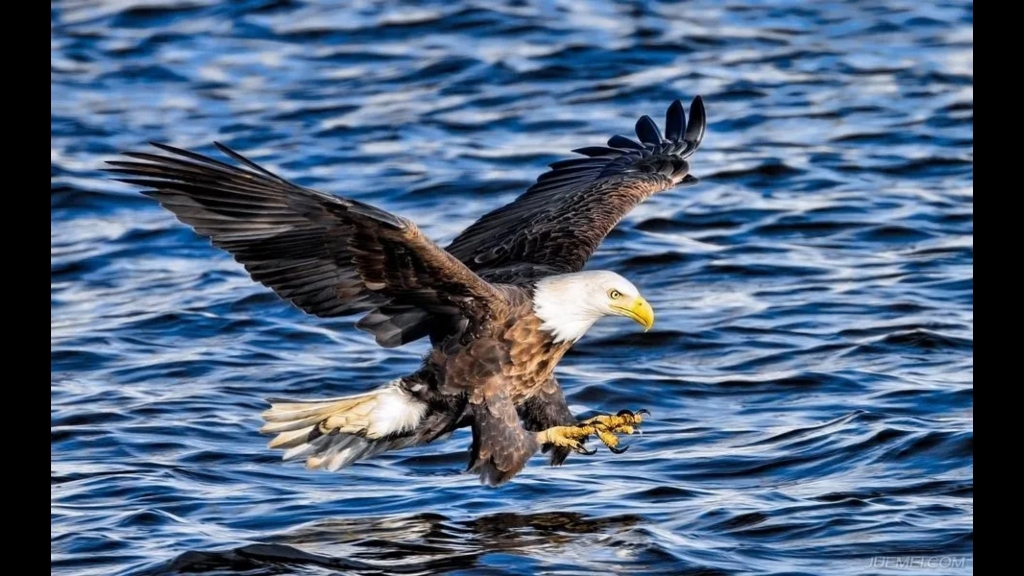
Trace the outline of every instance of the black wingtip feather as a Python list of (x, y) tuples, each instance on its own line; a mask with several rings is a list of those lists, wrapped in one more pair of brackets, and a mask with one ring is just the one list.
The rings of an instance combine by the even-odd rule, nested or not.
[(678, 142), (685, 130), (686, 124), (685, 112), (681, 101), (677, 99), (669, 106), (666, 113), (665, 134), (665, 139), (671, 142)]
[(140, 152), (125, 152), (123, 155), (133, 158), (161, 164), (172, 162), (180, 166), (185, 162), (181, 158), (189, 159), (191, 166), (196, 166), (215, 167), (235, 173), (240, 172), (239, 168), (198, 153), (175, 147), (169, 145), (151, 141), (149, 144), (160, 150), (167, 152), (177, 157), (175, 158)]
[(248, 167), (276, 180), (283, 182), (287, 182), (283, 178), (261, 166), (227, 146), (217, 141), (214, 141), (214, 146), (223, 153)]
[[(214, 165), (233, 169), (234, 167), (201, 154), (155, 141), (150, 141), (149, 144), (154, 147), (165, 152), (181, 157), (206, 164)], [(126, 153), (126, 155), (142, 159), (145, 159), (146, 153)], [(150, 160), (154, 159), (152, 155), (148, 155)], [(159, 161), (159, 156), (155, 158)]]
[(635, 127), (635, 131), (641, 142), (647, 144), (658, 145), (662, 143), (662, 135), (656, 123), (648, 116), (644, 115), (638, 119)]
[(598, 157), (596, 158), (611, 156), (620, 156), (621, 151), (611, 148), (599, 146), (591, 146), (574, 149), (572, 152), (591, 157)]
[(166, 152), (181, 156), (192, 158), (194, 154), (186, 150), (178, 148), (163, 143), (152, 141), (147, 142), (152, 146)]
[(608, 144), (609, 147), (630, 150), (636, 150), (641, 151), (645, 150), (644, 146), (638, 142), (624, 136), (616, 135), (609, 139)]
[(694, 144), (694, 150), (700, 144), (704, 136), (706, 128), (706, 116), (702, 97), (699, 95), (693, 99), (690, 109), (690, 122), (685, 132), (684, 140)]

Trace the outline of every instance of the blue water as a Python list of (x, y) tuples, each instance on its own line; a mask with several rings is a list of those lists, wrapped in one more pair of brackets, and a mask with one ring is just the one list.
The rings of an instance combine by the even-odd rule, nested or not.
[[(58, 574), (593, 574), (972, 573), (973, 567), (973, 3), (874, 1), (629, 3), (523, 2), (342, 3), (129, 1), (56, 2), (51, 5), (51, 571)], [(241, 267), (138, 193), (100, 173), (104, 160), (153, 140), (209, 152), (217, 139), (303, 184), (360, 199), (409, 217), (443, 243), (481, 214), (514, 198), (551, 162), (630, 129), (642, 113), (661, 119), (669, 102), (700, 94), (706, 99), (709, 131), (691, 165), (702, 184), (661, 194), (635, 210), (609, 237), (589, 266), (619, 271), (639, 286), (658, 312), (656, 328), (646, 335), (624, 319), (604, 319), (560, 364), (559, 375), (575, 412), (646, 408), (654, 414), (627, 454), (572, 455), (564, 467), (551, 469), (539, 455), (511, 484), (490, 490), (465, 473), (469, 433), (421, 449), (390, 454), (332, 475), (281, 462), (256, 431), (265, 396), (322, 397), (360, 392), (415, 368), (424, 345), (382, 351), (348, 319), (307, 318), (249, 279)], [(892, 568), (910, 557), (933, 568)]]

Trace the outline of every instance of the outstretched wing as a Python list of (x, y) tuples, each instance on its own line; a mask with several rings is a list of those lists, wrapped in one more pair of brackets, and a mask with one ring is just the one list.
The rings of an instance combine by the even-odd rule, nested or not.
[(681, 101), (674, 101), (667, 110), (664, 135), (650, 117), (642, 116), (636, 124), (637, 141), (621, 136), (613, 136), (606, 147), (586, 147), (574, 151), (586, 157), (555, 162), (549, 171), (539, 177), (537, 182), (515, 201), (485, 215), (459, 235), (446, 249), (483, 277), (493, 281), (512, 283), (551, 274), (579, 271), (618, 221), (638, 204), (652, 195), (681, 183), (694, 183), (696, 179), (688, 174), (687, 160), (700, 146), (707, 125), (701, 96), (697, 96), (691, 104), (689, 125)]
[(133, 161), (110, 161), (122, 181), (150, 189), (144, 192), (243, 264), (252, 277), (308, 313), (327, 318), (363, 312), (384, 305), (398, 305), (439, 317), (480, 315), (503, 300), (495, 288), (426, 237), (412, 222), (358, 201), (329, 195), (287, 182), (219, 143), (218, 148), (244, 166), (233, 166), (196, 153), (160, 144), (153, 145), (172, 156), (143, 153), (126, 153)]

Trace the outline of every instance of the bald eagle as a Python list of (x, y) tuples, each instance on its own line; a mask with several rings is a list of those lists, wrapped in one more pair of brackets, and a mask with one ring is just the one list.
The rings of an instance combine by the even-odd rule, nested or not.
[(700, 95), (691, 103), (689, 124), (680, 100), (667, 109), (664, 134), (650, 117), (642, 116), (634, 126), (638, 140), (614, 135), (606, 146), (575, 149), (581, 157), (556, 162), (514, 201), (483, 216), (443, 249), (426, 237), (413, 222), (357, 200), (327, 194), (289, 182), (217, 142), (218, 149), (238, 163), (233, 165), (190, 151), (153, 143), (163, 154), (125, 152), (131, 160), (109, 161), (118, 179), (140, 187), (183, 222), (235, 257), (255, 279), (308, 314), (326, 318), (362, 314), (356, 326), (373, 334), (379, 345), (392, 348), (426, 337), (433, 345), (417, 371), (362, 394), (316, 401), (271, 401), (261, 432), (274, 435), (268, 447), (284, 450), (284, 460), (304, 459), (308, 467), (334, 471), (379, 453), (433, 442), (466, 425), (473, 429), (469, 468), (486, 484), (497, 485), (511, 479), (540, 448), (550, 453), (550, 463), (560, 465), (570, 452), (589, 453), (584, 442), (594, 435), (615, 451), (619, 434), (633, 432), (643, 416), (626, 410), (580, 422), (571, 412), (553, 372), (561, 357), (604, 315), (623, 315), (650, 329), (654, 321), (652, 308), (631, 282), (611, 271), (581, 271), (604, 237), (633, 207), (657, 192), (696, 182), (686, 161), (700, 146), (707, 125)]

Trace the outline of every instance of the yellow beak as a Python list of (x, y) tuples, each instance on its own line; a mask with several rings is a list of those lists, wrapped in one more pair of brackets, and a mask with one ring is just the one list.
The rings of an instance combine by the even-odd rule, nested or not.
[(654, 324), (654, 313), (650, 304), (642, 296), (638, 296), (631, 302), (623, 302), (621, 305), (615, 304), (611, 306), (616, 313), (630, 318), (643, 326), (647, 332)]

